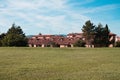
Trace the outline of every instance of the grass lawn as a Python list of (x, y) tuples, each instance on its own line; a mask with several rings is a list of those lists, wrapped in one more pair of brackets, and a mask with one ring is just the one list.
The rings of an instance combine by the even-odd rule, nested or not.
[(0, 80), (120, 80), (120, 48), (96, 48), (90, 49), (92, 48), (58, 48), (0, 48)]

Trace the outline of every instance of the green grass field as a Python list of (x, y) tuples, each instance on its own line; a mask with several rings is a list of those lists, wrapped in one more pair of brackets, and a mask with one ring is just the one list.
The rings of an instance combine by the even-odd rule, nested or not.
[(61, 48), (0, 48), (0, 80), (120, 80), (120, 48), (65, 48), (59, 49)]

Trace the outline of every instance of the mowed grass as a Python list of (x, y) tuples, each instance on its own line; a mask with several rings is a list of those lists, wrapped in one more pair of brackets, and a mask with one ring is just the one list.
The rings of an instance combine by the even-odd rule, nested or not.
[(0, 48), (0, 80), (120, 80), (120, 48), (60, 48), (62, 49), (58, 48)]

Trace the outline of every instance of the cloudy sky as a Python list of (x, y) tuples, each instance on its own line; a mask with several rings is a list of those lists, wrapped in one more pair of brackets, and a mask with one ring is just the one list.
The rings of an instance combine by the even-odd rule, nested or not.
[(96, 25), (99, 23), (102, 23), (103, 25), (108, 24), (109, 27), (111, 31), (119, 35), (120, 35), (120, 0), (0, 0), (0, 33), (5, 32), (10, 28), (13, 23), (20, 26), (27, 35), (42, 33), (45, 34), (65, 34), (73, 32), (81, 32), (81, 29), (85, 22), (85, 21), (90, 20)]

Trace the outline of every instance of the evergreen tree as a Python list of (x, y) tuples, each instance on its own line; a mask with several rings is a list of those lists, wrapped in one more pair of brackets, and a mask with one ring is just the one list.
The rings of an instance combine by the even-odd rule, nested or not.
[(105, 47), (108, 47), (110, 42), (109, 41), (109, 35), (110, 31), (107, 24), (106, 25), (103, 30), (103, 41), (105, 45)]
[(0, 35), (0, 46), (2, 46), (2, 41), (6, 35), (7, 34), (3, 33)]
[(104, 28), (102, 25), (103, 24), (98, 24), (98, 27), (95, 28), (95, 32), (94, 45), (97, 47), (108, 47), (109, 43), (109, 35), (110, 31), (108, 27), (108, 26), (107, 24)]
[(85, 39), (86, 44), (91, 46), (94, 40), (94, 35), (95, 25), (93, 25), (93, 22), (92, 24), (90, 20), (88, 21), (87, 22), (86, 20), (85, 25), (84, 24), (82, 29), (83, 35)]
[(2, 41), (3, 46), (20, 46), (18, 47), (22, 46), (26, 46), (27, 44), (27, 39), (20, 26), (16, 26), (14, 23), (11, 28), (7, 31), (6, 35)]

